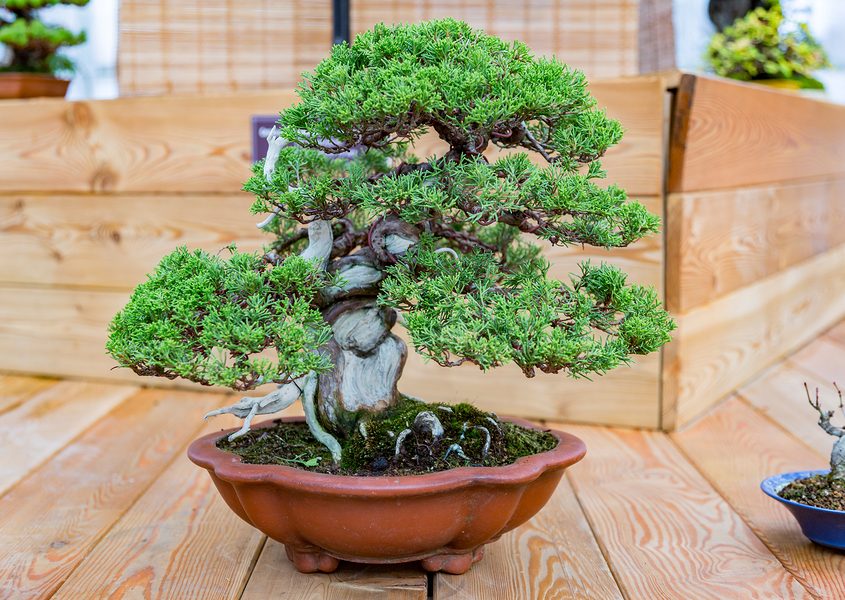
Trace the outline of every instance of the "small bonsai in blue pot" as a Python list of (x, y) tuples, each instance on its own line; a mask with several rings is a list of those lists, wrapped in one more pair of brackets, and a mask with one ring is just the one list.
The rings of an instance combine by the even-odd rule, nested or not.
[[(762, 482), (761, 487), (766, 494), (784, 504), (797, 520), (805, 536), (815, 543), (839, 550), (845, 550), (845, 429), (832, 424), (833, 410), (821, 409), (818, 388), (813, 399), (806, 384), (805, 388), (809, 403), (819, 414), (819, 426), (827, 433), (837, 438), (831, 451), (830, 470), (800, 471), (771, 476)], [(839, 409), (845, 413), (845, 407), (841, 390), (834, 384), (839, 397)]]

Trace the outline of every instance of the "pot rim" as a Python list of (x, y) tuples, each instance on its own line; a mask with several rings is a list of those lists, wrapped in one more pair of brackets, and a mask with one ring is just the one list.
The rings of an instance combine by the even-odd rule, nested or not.
[(0, 78), (26, 78), (52, 80), (70, 83), (70, 79), (61, 78), (51, 74), (45, 73), (39, 73), (23, 71), (0, 71)]
[[(271, 483), (286, 488), (342, 496), (388, 497), (417, 495), (456, 490), (478, 485), (521, 485), (535, 480), (548, 471), (561, 470), (580, 460), (586, 453), (586, 447), (582, 440), (573, 435), (552, 429), (543, 428), (522, 419), (503, 417), (506, 421), (536, 430), (549, 431), (558, 441), (558, 445), (549, 451), (519, 458), (513, 463), (496, 467), (469, 466), (418, 475), (390, 476), (356, 476), (319, 473), (283, 465), (264, 465), (243, 463), (241, 457), (216, 447), (217, 439), (239, 429), (236, 427), (207, 434), (195, 440), (188, 448), (188, 457), (194, 463), (210, 471), (214, 476), (231, 483)], [(271, 426), (279, 419), (272, 419), (256, 424), (253, 430)], [(281, 417), (285, 422), (304, 422), (304, 417)]]
[[(823, 508), (805, 504), (781, 497), (778, 492), (788, 484), (798, 479), (805, 478), (814, 475), (821, 475), (829, 473), (829, 469), (819, 469), (817, 470), (808, 470), (789, 472), (773, 475), (763, 480), (760, 485), (761, 490), (767, 495), (784, 504), (808, 510), (834, 514), (840, 516), (845, 515), (845, 511)], [(775, 484), (775, 480), (781, 480), (788, 479), (786, 483), (779, 485)]]

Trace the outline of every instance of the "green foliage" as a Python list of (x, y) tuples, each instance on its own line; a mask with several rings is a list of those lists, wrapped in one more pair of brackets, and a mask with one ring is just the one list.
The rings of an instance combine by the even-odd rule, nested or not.
[(809, 87), (821, 87), (820, 83), (810, 77), (812, 71), (829, 66), (827, 57), (822, 47), (811, 34), (806, 23), (790, 23), (785, 19), (779, 2), (773, 2), (767, 7), (760, 7), (739, 18), (722, 32), (714, 35), (706, 52), (706, 60), (718, 75), (740, 80), (779, 79), (795, 79)]
[(503, 270), (490, 253), (479, 252), (456, 257), (435, 251), (427, 240), (407, 259), (389, 269), (379, 299), (382, 304), (405, 311), (405, 322), (416, 351), (445, 367), (472, 361), (484, 370), (514, 361), (530, 378), (536, 369), (553, 374), (563, 370), (574, 376), (583, 376), (593, 372), (602, 373), (628, 361), (628, 354), (646, 354), (666, 343), (675, 325), (662, 309), (654, 289), (626, 285), (626, 276), (616, 266), (583, 264), (581, 276), (568, 284), (547, 278), (548, 265), (540, 258), (524, 263), (514, 272)]
[(253, 212), (268, 212), (280, 207), (282, 217), (306, 223), (316, 218), (341, 218), (358, 209), (371, 219), (386, 214), (394, 214), (410, 224), (429, 220), (445, 223), (463, 223), (480, 225), (511, 224), (557, 244), (587, 244), (606, 247), (625, 246), (658, 229), (660, 220), (637, 202), (628, 202), (624, 190), (615, 186), (600, 188), (590, 180), (601, 174), (595, 166), (588, 174), (570, 173), (557, 162), (542, 168), (532, 164), (525, 153), (510, 154), (492, 163), (465, 157), (456, 160), (430, 159), (425, 168), (387, 174), (386, 157), (377, 152), (380, 161), (375, 167), (361, 159), (349, 162), (330, 158), (317, 151), (292, 146), (282, 150), (276, 170), (268, 183), (263, 176), (263, 162), (256, 165), (254, 175), (244, 187), (257, 196)]
[(357, 36), (353, 45), (335, 45), (329, 58), (322, 61), (299, 88), (300, 103), (281, 113), (282, 136), (312, 148), (322, 140), (332, 140), (339, 149), (358, 144), (376, 147), (416, 137), (431, 126), (454, 146), (476, 151), (490, 140), (502, 146), (531, 146), (521, 125), (526, 122), (547, 146), (546, 151), (567, 160), (593, 161), (621, 137), (621, 127), (595, 108), (595, 101), (587, 91), (585, 75), (552, 59), (536, 58), (522, 42), (507, 42), (449, 18), (410, 25), (378, 26)]
[(328, 284), (324, 275), (311, 263), (298, 257), (290, 257), (278, 266), (269, 265), (256, 255), (234, 252), (228, 260), (201, 252), (180, 248), (163, 259), (150, 279), (136, 288), (128, 304), (111, 322), (107, 351), (122, 366), (131, 368), (139, 374), (183, 378), (209, 385), (218, 385), (244, 390), (269, 382), (284, 383), (313, 370), (321, 371), (329, 367), (324, 358), (312, 352), (328, 340), (330, 329), (312, 303), (320, 288)]
[[(615, 267), (583, 265), (581, 275), (566, 283), (549, 279), (539, 248), (526, 240), (528, 234), (555, 245), (584, 244), (610, 248), (626, 246), (658, 230), (659, 220), (617, 186), (596, 185), (605, 174), (598, 159), (622, 137), (621, 126), (596, 107), (583, 74), (551, 59), (535, 58), (524, 44), (499, 40), (451, 19), (413, 25), (381, 26), (358, 36), (352, 45), (337, 45), (299, 89), (300, 102), (280, 114), (282, 136), (295, 143), (280, 150), (268, 182), (261, 160), (243, 188), (255, 196), (252, 212), (272, 214), (263, 228), (274, 237), (262, 261), (251, 255), (235, 255), (228, 261), (182, 250), (167, 258), (114, 322), (109, 349), (119, 362), (144, 374), (175, 376), (246, 389), (259, 381), (277, 381), (325, 365), (314, 351), (331, 331), (314, 308), (328, 297), (317, 289), (329, 285), (309, 270), (278, 288), (267, 278), (277, 270), (292, 269), (308, 240), (302, 224), (331, 220), (334, 237), (331, 258), (385, 271), (387, 277), (356, 293), (377, 295), (380, 304), (405, 312), (404, 320), (417, 351), (444, 366), (470, 362), (487, 369), (514, 362), (530, 377), (536, 370), (580, 376), (602, 373), (665, 344), (674, 326), (652, 289), (626, 284), (625, 274)], [(431, 128), (448, 144), (448, 152), (422, 160), (409, 152), (410, 142)], [(389, 254), (386, 238), (403, 231), (412, 245), (408, 253)], [(258, 363), (253, 355), (270, 346), (279, 353), (275, 364)], [(495, 159), (481, 153), (492, 144), (508, 150)], [(271, 308), (251, 313), (264, 297)], [(243, 282), (254, 282), (244, 301)], [(329, 261), (329, 273), (340, 265)]]
[(12, 52), (12, 59), (9, 65), (0, 67), (0, 71), (27, 72), (54, 74), (73, 71), (73, 63), (66, 57), (56, 54), (60, 48), (83, 44), (86, 40), (85, 32), (75, 33), (61, 27), (47, 25), (35, 17), (35, 11), (60, 4), (80, 6), (86, 5), (89, 0), (4, 0), (0, 5), (12, 14), (13, 19), (9, 22), (0, 15), (0, 44), (5, 44)]

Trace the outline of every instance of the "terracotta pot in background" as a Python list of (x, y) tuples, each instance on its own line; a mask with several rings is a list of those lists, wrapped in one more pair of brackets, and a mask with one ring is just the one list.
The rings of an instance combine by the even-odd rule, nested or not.
[(64, 97), (70, 82), (67, 80), (59, 79), (50, 75), (31, 73), (11, 73), (0, 73), (0, 99), (47, 97)]
[[(566, 469), (585, 455), (585, 444), (574, 436), (554, 430), (550, 431), (559, 441), (557, 448), (540, 454), (524, 457), (509, 465), (497, 467), (464, 467), (416, 476), (340, 476), (311, 472), (287, 466), (244, 464), (238, 456), (216, 448), (216, 441), (236, 429), (206, 435), (191, 444), (187, 455), (196, 464), (207, 469), (224, 500), (241, 518), (284, 545), (288, 556), (300, 572), (333, 572), (339, 560), (375, 564), (400, 563), (421, 560), (424, 570), (462, 574), (483, 556), (483, 546), (528, 520), (546, 504)], [(507, 419), (522, 426), (535, 427), (524, 420)], [(302, 421), (302, 417), (282, 419), (287, 422)], [(254, 427), (272, 426), (271, 420)]]

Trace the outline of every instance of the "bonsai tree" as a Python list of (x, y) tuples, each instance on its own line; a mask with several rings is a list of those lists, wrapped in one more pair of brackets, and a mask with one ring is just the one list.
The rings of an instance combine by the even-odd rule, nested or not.
[[(818, 423), (820, 428), (830, 435), (836, 438), (831, 452), (830, 461), (831, 470), (828, 476), (828, 480), (837, 480), (841, 485), (845, 486), (845, 429), (832, 425), (831, 420), (835, 413), (833, 410), (823, 410), (820, 404), (818, 387), (816, 388), (814, 400), (805, 382), (805, 389), (809, 403), (816, 410), (819, 415), (819, 419)], [(834, 383), (834, 387), (839, 397), (839, 404), (838, 408), (845, 414), (845, 406), (840, 388)]]
[[(830, 457), (830, 473), (812, 475), (791, 481), (777, 493), (782, 498), (810, 506), (834, 510), (845, 511), (845, 429), (831, 423), (836, 411), (822, 408), (817, 387), (813, 396), (805, 382), (804, 386), (809, 405), (818, 413), (818, 424), (821, 429), (835, 438)], [(845, 414), (845, 405), (841, 389), (834, 383), (833, 385), (839, 397), (839, 410)], [(807, 534), (810, 539), (817, 539), (811, 535)]]
[(829, 66), (827, 57), (822, 47), (811, 34), (806, 23), (791, 23), (785, 20), (779, 0), (769, 0), (765, 5), (753, 9), (713, 36), (706, 52), (706, 59), (715, 73), (721, 76), (744, 81), (781, 79), (794, 80), (803, 87), (823, 89), (823, 84), (810, 76), (813, 71)]
[[(257, 225), (271, 236), (265, 252), (253, 254), (230, 248), (225, 256), (181, 248), (166, 257), (111, 324), (107, 349), (117, 362), (141, 375), (177, 378), (244, 391), (275, 383), (277, 389), (208, 414), (232, 413), (245, 420), (232, 439), (246, 434), (255, 415), (278, 412), (301, 398), (309, 430), (339, 461), (349, 440), (376, 439), (378, 417), (407, 401), (397, 388), (407, 354), (405, 343), (391, 331), (397, 321), (406, 328), (416, 352), (446, 368), (471, 363), (485, 370), (514, 362), (528, 378), (540, 371), (582, 377), (605, 372), (666, 343), (674, 326), (653, 289), (626, 284), (626, 275), (615, 266), (584, 263), (570, 282), (552, 280), (538, 244), (622, 247), (658, 230), (659, 220), (617, 186), (600, 187), (602, 154), (622, 137), (622, 126), (596, 107), (583, 74), (552, 59), (535, 58), (523, 43), (503, 41), (447, 18), (413, 25), (379, 26), (358, 36), (352, 45), (336, 45), (298, 89), (299, 103), (282, 111), (265, 160), (257, 163), (244, 189), (256, 196), (252, 211), (266, 217)], [(411, 400), (414, 425), (437, 437), (442, 431), (441, 417), (454, 409), (431, 410)], [(409, 144), (430, 129), (443, 141), (443, 153), (425, 158), (412, 155)], [(399, 450), (410, 428), (383, 442)], [(486, 435), (485, 452), (497, 420), (487, 415)], [(493, 146), (508, 150), (493, 160), (484, 153)], [(466, 456), (458, 443), (448, 445), (447, 454)]]
[(85, 32), (75, 33), (61, 27), (47, 25), (37, 18), (37, 13), (40, 9), (61, 4), (80, 6), (85, 6), (90, 0), (4, 0), (0, 7), (6, 11), (7, 17), (0, 12), (0, 43), (11, 50), (11, 60), (4, 66), (0, 66), (0, 71), (40, 73), (54, 75), (61, 72), (72, 72), (74, 67), (72, 60), (56, 53), (63, 47), (79, 45), (86, 40)]

